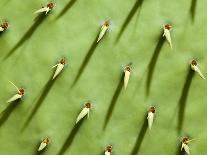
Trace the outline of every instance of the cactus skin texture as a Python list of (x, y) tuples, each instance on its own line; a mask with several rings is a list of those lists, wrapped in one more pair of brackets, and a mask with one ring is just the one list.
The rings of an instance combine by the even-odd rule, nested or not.
[[(46, 155), (104, 155), (104, 149), (109, 144), (113, 146), (112, 155), (180, 155), (181, 151), (181, 139), (186, 136), (196, 140), (189, 143), (191, 155), (206, 154), (207, 125), (206, 112), (207, 97), (206, 96), (207, 82), (201, 78), (190, 69), (189, 60), (196, 59), (202, 72), (206, 77), (207, 67), (207, 57), (206, 53), (207, 31), (206, 26), (207, 20), (206, 11), (207, 1), (189, 0), (180, 1), (152, 0), (69, 0), (54, 1), (55, 7), (45, 15), (34, 14), (35, 11), (47, 5), (47, 1), (39, 0), (0, 0), (0, 20), (9, 22), (9, 26), (6, 30), (0, 33), (0, 82), (0, 155), (31, 155), (36, 154), (41, 141), (44, 137), (49, 137), (51, 143), (40, 153)], [(24, 88), (26, 93), (22, 99), (9, 103), (5, 102), (17, 92), (8, 81), (14, 82), (19, 88)], [(86, 101), (91, 101), (92, 105), (90, 112), (90, 118), (85, 117), (76, 124), (76, 119)], [(67, 61), (65, 67), (56, 78), (52, 80), (55, 69), (50, 68), (64, 57)], [(124, 87), (123, 67), (130, 62), (133, 64), (129, 82), (125, 91)], [(151, 131), (148, 127), (147, 113), (150, 106), (156, 107), (156, 114)], [(172, 50), (163, 34), (163, 27), (167, 23), (173, 27), (170, 32), (173, 46)], [(110, 20), (110, 28), (101, 40), (97, 43), (98, 36), (102, 25), (105, 20)], [(74, 84), (75, 78), (79, 73), (78, 79)], [(127, 26), (122, 28), (123, 24)]]

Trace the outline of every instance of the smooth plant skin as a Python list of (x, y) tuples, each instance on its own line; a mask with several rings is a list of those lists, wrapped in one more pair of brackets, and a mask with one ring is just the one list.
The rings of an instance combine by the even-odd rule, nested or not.
[[(122, 26), (135, 4), (140, 4), (139, 0), (98, 0), (92, 0), (88, 1), (80, 0), (73, 1), (69, 0), (54, 1), (56, 7), (36, 22), (34, 11), (47, 4), (47, 1), (37, 0), (22, 1), (20, 0), (1, 0), (0, 7), (0, 20), (9, 22), (9, 27), (0, 34), (0, 47), (1, 51), (0, 58), (0, 114), (0, 155), (36, 155), (41, 138), (48, 136), (51, 142), (41, 154), (48, 155), (68, 154), (75, 155), (104, 155), (104, 149), (109, 144), (113, 146), (113, 151), (110, 155), (150, 155), (154, 154), (165, 155), (177, 155), (178, 145), (180, 153), (181, 145), (180, 138), (186, 135), (198, 139), (190, 144), (190, 153), (193, 155), (206, 153), (207, 126), (206, 113), (206, 106), (207, 100), (206, 96), (207, 82), (196, 73), (192, 78), (187, 94), (182, 92), (186, 82), (186, 77), (190, 68), (189, 61), (195, 59), (199, 62), (202, 73), (206, 76), (207, 68), (206, 50), (207, 30), (205, 26), (207, 21), (206, 11), (207, 1), (190, 0), (176, 1), (156, 0), (143, 0), (131, 18), (117, 42), (116, 41)], [(120, 85), (121, 90), (117, 90), (124, 66), (129, 62), (133, 62), (133, 70), (126, 90)], [(25, 95), (19, 102), (5, 103), (16, 91), (8, 81), (12, 81), (19, 87), (25, 88)], [(77, 117), (83, 107), (83, 103), (88, 100), (93, 103), (89, 119), (85, 118), (75, 125)], [(53, 81), (54, 70), (50, 68), (62, 57), (65, 57), (69, 64)], [(172, 50), (163, 35), (163, 26), (166, 22), (172, 24), (173, 28), (171, 32), (173, 48)], [(152, 105), (156, 107), (156, 118), (150, 131), (148, 128), (146, 110)], [(109, 19), (111, 24), (110, 29), (97, 44), (97, 38), (102, 22)], [(74, 81), (90, 48), (93, 51), (76, 84), (72, 87)], [(183, 112), (182, 119), (182, 128), (178, 131), (178, 121), (179, 111)], [(150, 82), (150, 91), (146, 96), (146, 82), (149, 76)], [(113, 96), (117, 97), (112, 111), (109, 110)], [(112, 112), (105, 128), (103, 128), (108, 112)], [(181, 100), (184, 93), (185, 105), (183, 108)], [(162, 44), (160, 51), (156, 51), (156, 46)], [(164, 41), (159, 43), (160, 35)], [(148, 74), (149, 70), (153, 70), (153, 74)], [(153, 57), (155, 51), (160, 53)], [(64, 14), (59, 16), (65, 7)], [(124, 85), (124, 77), (120, 83)], [(23, 125), (29, 120), (28, 126)], [(36, 109), (34, 115), (30, 114)], [(156, 64), (154, 67), (148, 64)], [(192, 7), (192, 2), (196, 7)], [(95, 41), (96, 46), (92, 46)]]

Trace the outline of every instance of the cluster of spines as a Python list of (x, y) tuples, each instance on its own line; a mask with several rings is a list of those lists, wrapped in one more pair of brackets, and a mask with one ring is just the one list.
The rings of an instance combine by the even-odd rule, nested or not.
[[(89, 118), (89, 112), (91, 108), (91, 104), (92, 103), (89, 102), (85, 103), (84, 107), (78, 116), (76, 120), (76, 124), (77, 123), (83, 118), (84, 118), (87, 114)], [(167, 24), (163, 26), (164, 31), (163, 36), (165, 36), (171, 48), (172, 48), (172, 42), (170, 32), (172, 28), (171, 24)], [(62, 58), (57, 65), (56, 65), (52, 67), (56, 67), (56, 70), (52, 79), (55, 79), (60, 73), (63, 69), (66, 63), (65, 58)], [(17, 87), (12, 83), (17, 89), (17, 93), (11, 98), (6, 102), (11, 102), (20, 99), (24, 96), (25, 92), (24, 88), (19, 88)], [(109, 28), (110, 24), (109, 20), (105, 21), (101, 28), (97, 41), (97, 43), (101, 40)], [(148, 110), (148, 117), (147, 115), (149, 129), (151, 129), (153, 123), (155, 111), (155, 107), (151, 106)], [(131, 71), (131, 64), (125, 66), (124, 71), (125, 75), (124, 80), (124, 84), (126, 90), (128, 83)], [(55, 3), (49, 3), (44, 7), (34, 12), (37, 13), (41, 13), (45, 12), (45, 15), (55, 7)], [(190, 64), (192, 70), (193, 70), (199, 74), (201, 78), (205, 79), (205, 77), (199, 69), (197, 61), (193, 59)], [(181, 150), (184, 149), (187, 154), (190, 154), (189, 147), (188, 145), (190, 141), (188, 137), (184, 137), (182, 141), (182, 145)], [(41, 143), (38, 150), (39, 151), (43, 150), (48, 144), (50, 139), (46, 138), (41, 142)], [(2, 32), (8, 29), (9, 27), (9, 23), (5, 21), (0, 24), (0, 32)], [(105, 150), (105, 155), (109, 155), (112, 151), (112, 146), (108, 145)]]

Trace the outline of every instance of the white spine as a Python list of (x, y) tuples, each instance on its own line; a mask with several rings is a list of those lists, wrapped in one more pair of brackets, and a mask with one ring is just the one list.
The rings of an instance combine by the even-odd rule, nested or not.
[(46, 16), (47, 14), (50, 10), (50, 8), (48, 6), (47, 9), (45, 13)]
[(110, 155), (110, 152), (106, 151), (105, 154), (106, 155)]
[(149, 129), (151, 129), (153, 123), (154, 117), (154, 113), (150, 112), (148, 112), (148, 118), (147, 116)]
[(34, 12), (35, 14), (39, 13), (46, 12), (46, 15), (49, 10), (49, 8), (48, 7), (44, 7)]
[(64, 65), (60, 63), (56, 65), (58, 66), (57, 67), (53, 77), (53, 79), (57, 77), (63, 69), (64, 67)]
[(181, 152), (184, 147), (185, 152), (189, 155), (190, 155), (190, 149), (188, 145), (183, 143), (182, 142)]
[(57, 67), (59, 63), (53, 66), (51, 67), (53, 68)]
[(4, 30), (1, 26), (0, 28), (0, 32), (4, 31)]
[(172, 44), (170, 31), (169, 30), (164, 28), (164, 32), (163, 36), (165, 36), (167, 41), (168, 41), (169, 44), (172, 49)]
[(107, 26), (103, 25), (101, 28), (101, 30), (99, 34), (99, 36), (97, 40), (97, 43), (102, 39), (108, 28)]
[(19, 94), (16, 94), (10, 98), (7, 102), (7, 103), (12, 102), (16, 100), (21, 98), (23, 96)]
[(40, 151), (44, 149), (47, 145), (46, 143), (42, 142), (41, 141), (40, 147), (39, 145), (38, 151)]
[(197, 70), (195, 69), (199, 67), (195, 67), (197, 66), (191, 64), (191, 68), (194, 72), (195, 71)]
[(76, 124), (84, 117), (88, 114), (89, 114), (90, 109), (85, 107), (85, 109), (84, 107), (78, 116), (76, 120)]
[(200, 70), (199, 68), (198, 71), (197, 71), (200, 77), (204, 79), (207, 79), (205, 77)]
[(89, 109), (87, 116), (87, 118), (89, 118), (90, 112), (90, 111)]
[(198, 66), (192, 65), (191, 63), (191, 69), (198, 73), (201, 78), (205, 79), (205, 77), (202, 73)]
[(130, 72), (126, 70), (125, 73), (124, 80), (124, 84), (126, 90), (128, 83), (130, 76)]
[(9, 81), (16, 89), (19, 93), (20, 93), (19, 89), (13, 82)]

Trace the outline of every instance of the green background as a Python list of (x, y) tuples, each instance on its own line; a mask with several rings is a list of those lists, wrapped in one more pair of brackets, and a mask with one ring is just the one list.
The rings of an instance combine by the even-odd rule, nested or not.
[[(32, 1), (9, 0), (1, 0), (0, 7), (0, 19), (5, 19), (9, 21), (10, 25), (9, 29), (0, 36), (0, 82), (0, 110), (3, 111), (10, 105), (5, 101), (15, 93), (15, 89), (8, 81), (13, 81), (17, 86), (26, 88), (26, 94), (22, 102), (9, 113), (8, 119), (3, 122), (0, 128), (0, 155), (30, 155), (35, 154), (41, 139), (48, 135), (51, 141), (44, 153), (46, 155), (57, 155), (61, 149), (72, 130), (77, 116), (83, 106), (84, 102), (90, 100), (93, 104), (89, 119), (84, 119), (71, 144), (64, 154), (81, 155), (93, 155), (104, 154), (104, 147), (109, 144), (113, 144), (113, 155), (131, 155), (142, 126), (146, 111), (152, 105), (156, 106), (156, 117), (151, 131), (147, 130), (140, 147), (138, 154), (147, 155), (157, 154), (161, 155), (176, 154), (182, 136), (188, 135), (192, 138), (198, 139), (190, 143), (192, 154), (205, 154), (206, 150), (207, 131), (207, 119), (205, 119), (207, 108), (206, 89), (207, 83), (197, 75), (193, 77), (186, 103), (183, 128), (179, 133), (177, 130), (179, 105), (179, 101), (188, 71), (188, 63), (190, 59), (195, 58), (200, 62), (203, 73), (207, 70), (206, 49), (207, 36), (206, 23), (207, 19), (206, 12), (207, 1), (197, 1), (194, 21), (192, 21), (190, 9), (192, 4), (189, 0), (176, 1), (156, 0), (144, 0), (129, 23), (117, 44), (116, 39), (123, 23), (137, 0), (86, 0), (76, 0), (73, 5), (64, 15), (57, 19), (58, 15), (70, 1), (65, 0), (55, 1), (56, 7), (36, 29), (29, 39), (22, 44), (9, 58), (3, 59), (33, 24), (36, 15), (32, 13), (47, 2), (39, 0)], [(173, 51), (165, 41), (155, 66), (149, 95), (146, 95), (146, 84), (148, 65), (159, 40), (163, 24), (170, 22), (173, 27), (172, 33)], [(123, 66), (130, 62), (133, 63), (131, 76), (127, 90), (122, 90), (119, 95), (111, 117), (105, 129), (103, 127), (107, 112), (123, 71)], [(99, 31), (102, 22), (109, 18), (111, 22), (111, 29), (96, 48), (76, 85), (71, 87), (81, 65)], [(53, 72), (51, 68), (63, 56), (67, 57), (67, 65), (61, 75), (53, 82), (48, 84), (50, 88), (34, 116), (25, 128), (25, 123), (29, 117)]]

